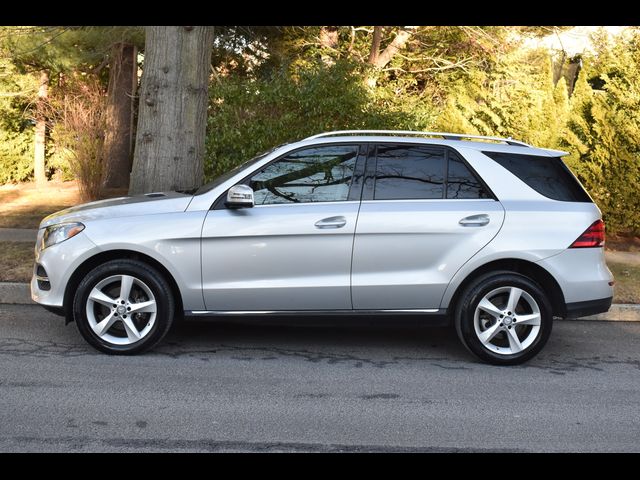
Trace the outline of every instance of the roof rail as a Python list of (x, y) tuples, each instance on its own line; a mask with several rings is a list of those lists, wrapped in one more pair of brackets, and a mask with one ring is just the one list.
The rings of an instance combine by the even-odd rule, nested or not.
[(409, 136), (413, 135), (418, 136), (435, 136), (442, 137), (447, 140), (460, 140), (464, 139), (483, 140), (489, 140), (501, 142), (511, 145), (530, 147), (532, 146), (520, 141), (514, 140), (510, 137), (506, 138), (490, 136), (472, 135), (455, 133), (439, 132), (410, 131), (406, 130), (340, 130), (336, 131), (327, 132), (308, 137), (304, 140), (308, 140), (333, 136), (350, 135), (369, 135), (367, 134), (384, 135)]

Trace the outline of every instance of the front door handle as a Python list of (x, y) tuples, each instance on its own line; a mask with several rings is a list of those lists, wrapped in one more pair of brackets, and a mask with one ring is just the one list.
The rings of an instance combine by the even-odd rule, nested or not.
[(336, 228), (340, 228), (345, 226), (347, 222), (345, 216), (336, 216), (334, 217), (330, 217), (320, 220), (315, 223), (315, 227), (321, 229)]
[(490, 221), (490, 217), (486, 214), (477, 214), (479, 215), (474, 215), (466, 217), (460, 220), (459, 224), (465, 227), (473, 227), (486, 226)]

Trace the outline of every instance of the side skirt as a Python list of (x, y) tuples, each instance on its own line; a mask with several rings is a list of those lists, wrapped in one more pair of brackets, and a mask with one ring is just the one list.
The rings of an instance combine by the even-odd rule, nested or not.
[(411, 326), (446, 326), (451, 324), (446, 309), (424, 309), (420, 310), (335, 310), (291, 311), (185, 311), (184, 316), (186, 321), (209, 321), (266, 324), (279, 324), (309, 326), (353, 326), (362, 325), (381, 326), (385, 325), (394, 326), (406, 325)]

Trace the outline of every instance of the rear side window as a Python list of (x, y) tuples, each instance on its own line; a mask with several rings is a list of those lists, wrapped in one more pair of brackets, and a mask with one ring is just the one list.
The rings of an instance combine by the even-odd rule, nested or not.
[(573, 202), (587, 202), (591, 203), (591, 199), (570, 171), (559, 157), (551, 157), (495, 152), (482, 152), (487, 156), (491, 158), (516, 176), (530, 187), (542, 195), (555, 200)]
[(445, 164), (444, 149), (437, 149), (414, 146), (398, 145), (380, 145), (377, 149), (376, 177), (374, 199), (379, 200), (408, 199), (443, 199), (444, 186)]
[(488, 191), (472, 173), (459, 156), (450, 151), (448, 154), (447, 199), (479, 199), (492, 198)]

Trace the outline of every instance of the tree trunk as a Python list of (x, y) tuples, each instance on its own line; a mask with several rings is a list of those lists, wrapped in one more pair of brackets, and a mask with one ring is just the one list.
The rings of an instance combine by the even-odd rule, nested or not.
[(45, 153), (46, 131), (46, 104), (48, 93), (49, 75), (48, 71), (44, 70), (41, 72), (36, 107), (36, 114), (34, 160), (34, 178), (37, 186), (44, 186), (47, 182), (45, 171)]
[(382, 26), (374, 26), (373, 38), (372, 39), (372, 44), (368, 61), (369, 64), (375, 65), (378, 59), (382, 37)]
[(109, 188), (125, 188), (129, 186), (129, 180), (131, 165), (134, 97), (137, 81), (137, 64), (136, 60), (137, 50), (135, 46), (124, 43), (117, 43), (112, 48), (111, 53), (106, 113), (106, 125), (104, 149), (105, 169), (104, 187)]
[(148, 26), (144, 28), (146, 33), (144, 69), (140, 94), (138, 124), (133, 165), (129, 193), (136, 194), (145, 192), (194, 188), (201, 185), (203, 180), (203, 166), (208, 99), (208, 83), (213, 36), (213, 27)]
[[(319, 38), (321, 46), (327, 49), (336, 49), (338, 45), (338, 32), (337, 27), (329, 26), (322, 26), (320, 32)], [(335, 63), (331, 55), (325, 52), (321, 55), (321, 59), (325, 65), (330, 66)]]
[(399, 30), (392, 42), (380, 53), (380, 48), (382, 33), (382, 27), (375, 26), (373, 35), (372, 46), (368, 62), (375, 67), (366, 78), (367, 85), (372, 88), (376, 86), (378, 74), (393, 58), (399, 51), (405, 47), (412, 33), (408, 30), (404, 29)]

